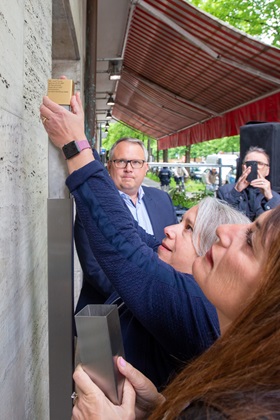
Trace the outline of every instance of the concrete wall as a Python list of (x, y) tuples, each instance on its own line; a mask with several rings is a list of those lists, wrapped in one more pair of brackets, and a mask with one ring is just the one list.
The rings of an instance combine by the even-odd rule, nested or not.
[[(68, 16), (68, 31), (72, 30), (71, 36), (64, 34), (63, 39), (64, 44), (62, 44), (61, 39), (54, 40), (53, 45), (53, 51), (55, 58), (52, 62), (52, 78), (59, 78), (62, 74), (75, 82), (75, 91), (79, 91), (81, 95), (82, 101), (84, 101), (84, 84), (85, 62), (86, 36), (86, 10), (87, 0), (70, 0), (68, 5), (69, 11), (66, 10), (64, 14)], [(54, 166), (58, 175), (53, 177), (50, 173), (49, 180), (49, 197), (56, 198), (64, 198), (69, 197), (69, 192), (64, 181), (67, 174), (67, 170), (64, 159), (59, 151), (51, 145), (49, 145), (50, 169)], [(76, 306), (82, 283), (82, 270), (76, 252), (74, 254), (74, 307)], [(53, 26), (53, 31), (59, 31), (59, 27), (60, 21), (54, 18)], [(58, 0), (57, 7), (61, 14), (61, 9), (60, 0)], [(61, 55), (64, 59), (58, 59)], [(75, 54), (76, 59), (72, 60)], [(68, 57), (65, 52), (68, 51)]]
[[(48, 186), (48, 140), (39, 117), (39, 106), (47, 88), (47, 79), (52, 76), (52, 3), (57, 0), (1, 0), (0, 5), (0, 171), (0, 297), (0, 341), (1, 345), (0, 372), (1, 396), (1, 420), (44, 420), (49, 418), (48, 339), (47, 265), (47, 208)], [(68, 64), (80, 80), (81, 67), (78, 60)], [(80, 29), (79, 48), (83, 45), (83, 30)], [(75, 18), (75, 23), (81, 21), (80, 15)], [(81, 7), (85, 7), (85, 1), (81, 0)]]
[(48, 419), (48, 347), (47, 324), (47, 252), (46, 205), (48, 178), (47, 167), (47, 138), (39, 118), (39, 108), (42, 95), (46, 88), (46, 82), (51, 73), (51, 34), (52, 4), (51, 0), (1, 0), (0, 9), (0, 154), (0, 259), (1, 269), (0, 286), (1, 292), (0, 315), (1, 359), (0, 364), (1, 400), (1, 420), (44, 419)]

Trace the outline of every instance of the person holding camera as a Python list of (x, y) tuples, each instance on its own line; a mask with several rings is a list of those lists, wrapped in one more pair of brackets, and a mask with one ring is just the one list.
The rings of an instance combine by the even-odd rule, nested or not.
[(280, 195), (271, 189), (271, 184), (266, 178), (269, 174), (270, 164), (270, 160), (268, 155), (263, 148), (256, 147), (250, 147), (245, 156), (242, 167), (242, 173), (235, 184), (226, 184), (220, 187), (217, 192), (217, 198), (221, 199), (227, 202), (235, 208), (239, 210), (254, 222), (256, 217), (266, 211), (274, 208), (280, 204)]

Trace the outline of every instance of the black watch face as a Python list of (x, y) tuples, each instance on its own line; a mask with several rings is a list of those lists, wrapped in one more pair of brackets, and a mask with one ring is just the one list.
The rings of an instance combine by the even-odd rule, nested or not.
[(78, 154), (79, 152), (79, 151), (76, 145), (75, 141), (73, 141), (63, 146), (63, 148), (62, 149), (66, 159), (69, 159), (74, 156)]

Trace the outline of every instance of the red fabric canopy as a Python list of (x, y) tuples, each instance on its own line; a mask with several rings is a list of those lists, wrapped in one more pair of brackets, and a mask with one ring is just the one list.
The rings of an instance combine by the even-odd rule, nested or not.
[(257, 40), (220, 21), (212, 16), (196, 8), (184, 0), (138, 0), (131, 3), (131, 13), (128, 22), (129, 31), (125, 40), (121, 78), (118, 83), (115, 102), (112, 112), (114, 118), (158, 140), (160, 149), (191, 144), (201, 141), (238, 134), (240, 126), (250, 120), (279, 121), (279, 103), (280, 81), (279, 72), (280, 50)]
[(239, 134), (240, 127), (250, 121), (275, 122), (280, 122), (280, 93), (278, 93), (261, 100), (259, 100), (235, 110), (227, 113), (223, 116), (214, 118), (207, 121), (168, 136), (159, 139), (158, 144), (158, 149), (161, 150), (185, 145), (189, 145), (208, 140), (231, 136)]

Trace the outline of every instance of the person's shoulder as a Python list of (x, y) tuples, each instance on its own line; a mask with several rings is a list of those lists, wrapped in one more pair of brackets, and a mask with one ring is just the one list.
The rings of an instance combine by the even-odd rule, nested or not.
[(235, 183), (231, 184), (227, 183), (219, 187), (217, 191), (217, 198), (222, 200), (226, 200), (226, 199), (229, 195), (234, 194), (234, 188), (236, 184)]
[(273, 195), (277, 197), (277, 198), (280, 197), (280, 193), (274, 190), (271, 190)]
[(158, 188), (152, 187), (145, 187), (144, 191), (150, 194), (151, 195), (153, 194), (159, 196), (166, 197), (170, 197), (168, 193)]
[(142, 186), (145, 194), (149, 199), (155, 200), (166, 201), (171, 202), (171, 198), (167, 192), (161, 190), (161, 189), (153, 187)]
[[(149, 186), (143, 186), (142, 184), (142, 187), (145, 193), (146, 194), (153, 195), (151, 194), (166, 195), (167, 193), (158, 188)], [(158, 185), (160, 185), (159, 183)]]
[(226, 192), (230, 191), (235, 188), (236, 183), (227, 183), (225, 184), (221, 186), (220, 186), (218, 190), (221, 191)]

